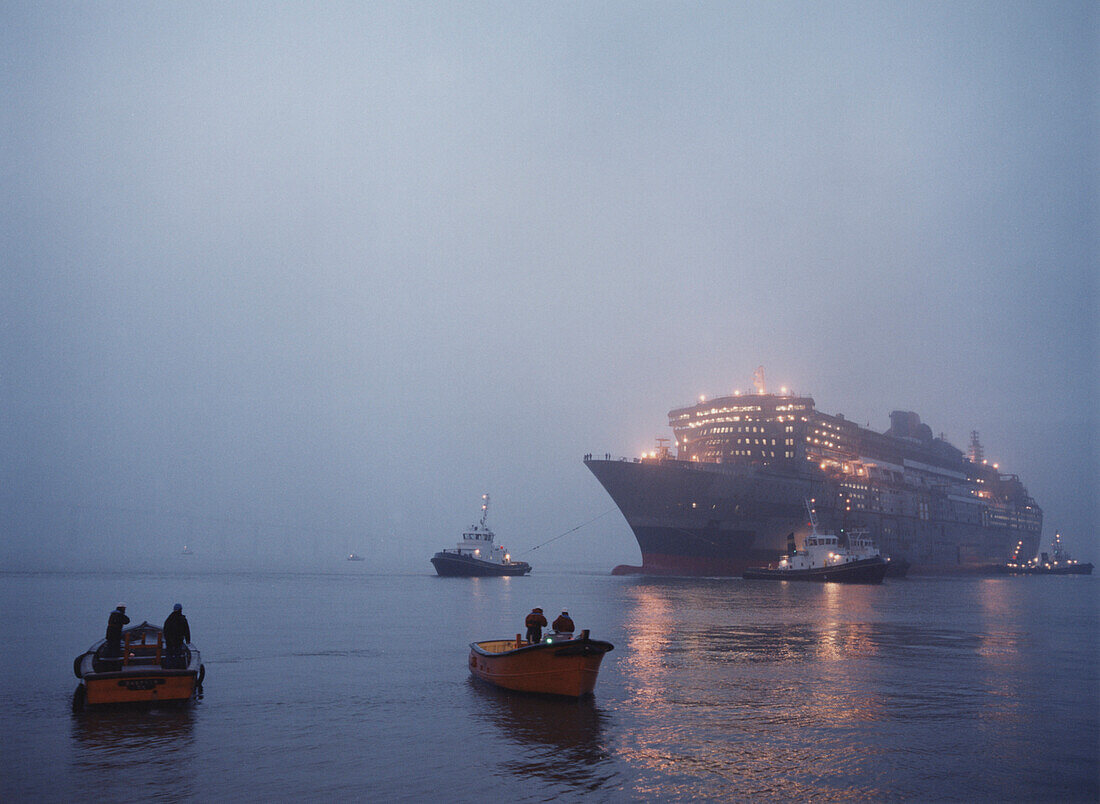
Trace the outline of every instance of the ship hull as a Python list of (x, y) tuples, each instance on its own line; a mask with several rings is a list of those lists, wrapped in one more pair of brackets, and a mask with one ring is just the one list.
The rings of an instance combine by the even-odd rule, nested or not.
[(829, 503), (839, 497), (837, 484), (823, 475), (769, 470), (748, 466), (672, 461), (585, 460), (586, 465), (618, 506), (637, 539), (643, 560), (641, 566), (619, 565), (613, 574), (739, 576), (749, 569), (774, 563), (786, 552), (787, 535), (793, 532), (800, 542), (811, 531), (804, 508), (806, 499), (814, 499), (822, 528), (839, 534), (862, 527), (872, 534), (882, 552), (896, 561), (906, 561), (912, 573), (971, 572), (1004, 560), (1022, 542), (1024, 552), (1037, 550), (1041, 528), (990, 527), (979, 516), (968, 522), (935, 515), (949, 504), (894, 491), (890, 511), (847, 511)]
[(434, 555), (431, 561), (438, 575), (442, 577), (482, 577), (521, 576), (527, 574), (532, 569), (527, 562), (513, 562), (506, 564), (498, 564), (454, 553), (441, 552)]

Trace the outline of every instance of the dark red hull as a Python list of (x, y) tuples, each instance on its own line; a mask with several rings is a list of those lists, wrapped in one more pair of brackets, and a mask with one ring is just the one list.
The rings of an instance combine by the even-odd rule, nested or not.
[(725, 558), (670, 555), (657, 553), (648, 553), (643, 555), (643, 562), (642, 566), (632, 565), (618, 565), (612, 571), (612, 575), (632, 575), (636, 574), (666, 576), (703, 576), (724, 577), (739, 576), (754, 564), (750, 561)]

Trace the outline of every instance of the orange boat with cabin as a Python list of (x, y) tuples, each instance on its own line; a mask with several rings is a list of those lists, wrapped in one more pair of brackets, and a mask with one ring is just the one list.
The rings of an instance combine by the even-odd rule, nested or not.
[(189, 642), (184, 643), (182, 655), (170, 656), (165, 649), (163, 629), (146, 622), (122, 630), (121, 657), (108, 656), (107, 642), (104, 638), (75, 659), (73, 665), (74, 674), (82, 681), (73, 695), (73, 710), (79, 710), (85, 705), (122, 704), (144, 704), (187, 701), (201, 688), (205, 672), (199, 651)]
[(603, 655), (615, 647), (609, 642), (590, 639), (588, 630), (583, 630), (576, 639), (569, 634), (550, 633), (542, 641), (535, 643), (525, 642), (518, 633), (514, 639), (493, 640), (471, 643), (469, 658), (470, 672), (476, 677), (491, 684), (511, 690), (574, 697), (579, 697), (593, 693)]

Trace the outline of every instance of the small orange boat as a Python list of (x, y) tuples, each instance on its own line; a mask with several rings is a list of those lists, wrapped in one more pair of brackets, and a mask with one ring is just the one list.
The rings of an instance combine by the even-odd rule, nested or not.
[(518, 633), (514, 639), (494, 640), (471, 643), (469, 658), (470, 672), (479, 679), (510, 690), (575, 697), (591, 694), (595, 686), (603, 656), (615, 647), (609, 642), (590, 639), (588, 630), (583, 630), (578, 638), (565, 634), (551, 633), (539, 643), (530, 643), (522, 640)]
[(85, 705), (154, 703), (187, 701), (202, 686), (205, 670), (198, 650), (189, 642), (185, 644), (181, 655), (171, 656), (166, 652), (162, 629), (147, 622), (123, 630), (121, 656), (109, 657), (105, 639), (98, 642), (72, 662), (74, 673), (81, 681), (73, 695), (73, 710), (78, 711)]

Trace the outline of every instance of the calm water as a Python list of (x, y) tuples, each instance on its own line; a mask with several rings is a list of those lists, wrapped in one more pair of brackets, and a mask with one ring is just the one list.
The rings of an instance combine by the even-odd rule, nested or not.
[[(746, 800), (1099, 800), (1099, 773), (1098, 578), (912, 579), (871, 587), (774, 584), (736, 580), (659, 580), (561, 573), (509, 579), (444, 579), (423, 575), (381, 576), (359, 563), (324, 574), (0, 574), (0, 783), (7, 800), (247, 799), (486, 800)], [(162, 622), (174, 601), (182, 601), (208, 671), (204, 695), (189, 708), (71, 714), (72, 659), (102, 635), (108, 612), (121, 598), (133, 619)], [(515, 634), (535, 604), (552, 614), (567, 607), (580, 627), (617, 645), (605, 660), (594, 699), (578, 702), (533, 698), (494, 690), (470, 679), (465, 668), (469, 641)]]

